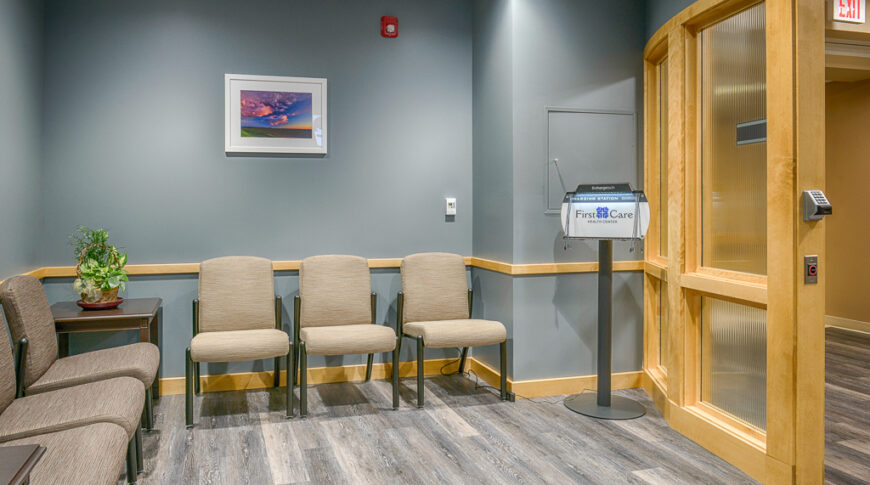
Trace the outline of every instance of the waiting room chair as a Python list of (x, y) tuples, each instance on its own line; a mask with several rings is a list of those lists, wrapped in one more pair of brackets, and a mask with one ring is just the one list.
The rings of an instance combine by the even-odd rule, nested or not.
[[(21, 366), (25, 357), (20, 354), (14, 358), (6, 330), (0, 326), (0, 446), (48, 442), (65, 450), (70, 456), (65, 458), (54, 450), (37, 469), (46, 479), (39, 481), (39, 475), (34, 476), (34, 483), (103, 483), (107, 472), (100, 464), (115, 463), (109, 469), (113, 483), (117, 483), (118, 471), (126, 447), (128, 482), (135, 483), (138, 472), (143, 470), (142, 441), (140, 422), (143, 411), (142, 403), (145, 398), (145, 387), (140, 380), (126, 376), (97, 381), (22, 397), (16, 397), (17, 391), (15, 368)], [(78, 465), (75, 459), (84, 459), (89, 466), (79, 474), (72, 473)], [(99, 450), (103, 456), (78, 456), (84, 450)], [(46, 477), (58, 477), (51, 480)]]
[[(199, 277), (199, 298), (193, 301), (193, 337), (186, 351), (185, 383), (186, 395), (186, 427), (193, 427), (193, 393), (200, 393), (200, 362), (235, 362), (274, 358), (274, 388), (280, 385), (280, 357), (286, 356), (288, 370), (292, 367), (289, 337), (282, 329), (282, 299), (274, 294), (274, 277), (271, 260), (254, 257), (220, 257), (201, 262)], [(293, 394), (288, 379), (287, 404), (287, 416), (291, 416)]]
[(152, 388), (160, 362), (160, 355), (158, 347), (149, 343), (138, 343), (84, 353), (57, 359), (58, 347), (54, 320), (41, 283), (33, 276), (21, 275), (7, 279), (0, 289), (0, 300), (6, 315), (13, 341), (17, 343), (19, 355), (27, 357), (22, 361), (17, 378), (17, 396), (31, 395), (113, 378), (125, 376), (140, 380), (145, 388), (144, 411), (144, 425), (149, 431), (153, 425)]
[[(344, 255), (326, 255), (306, 258), (301, 263), (299, 273), (300, 294), (294, 299), (294, 339), (297, 349), (296, 359), (300, 366), (300, 416), (305, 417), (307, 413), (307, 355), (325, 355), (368, 354), (365, 379), (370, 381), (372, 369), (374, 353), (393, 352), (392, 380), (393, 392), (393, 409), (398, 408), (398, 373), (397, 336), (392, 328), (376, 324), (376, 294), (371, 292), (370, 274), (367, 260), (361, 257)], [(295, 366), (291, 378), (295, 381)]]
[(461, 348), (460, 372), (464, 370), (468, 347), (500, 344), (500, 368), (501, 400), (508, 400), (506, 381), (507, 372), (506, 355), (506, 329), (501, 322), (472, 318), (472, 290), (468, 288), (464, 258), (460, 255), (445, 253), (419, 253), (404, 258), (401, 265), (402, 291), (398, 294), (397, 305), (399, 336), (416, 340), (417, 347), (417, 387), (418, 407), (424, 407), (424, 348)]

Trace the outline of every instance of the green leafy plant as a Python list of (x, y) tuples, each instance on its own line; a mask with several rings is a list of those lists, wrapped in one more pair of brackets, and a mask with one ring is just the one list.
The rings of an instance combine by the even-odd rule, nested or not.
[(76, 231), (70, 236), (69, 240), (75, 251), (75, 256), (79, 263), (77, 269), (79, 276), (73, 284), (74, 290), (82, 295), (86, 299), (100, 298), (97, 292), (110, 291), (116, 288), (124, 291), (128, 277), (128, 273), (124, 268), (127, 263), (127, 253), (122, 253), (114, 246), (108, 243), (109, 233), (103, 229), (94, 229), (84, 226), (78, 226)]

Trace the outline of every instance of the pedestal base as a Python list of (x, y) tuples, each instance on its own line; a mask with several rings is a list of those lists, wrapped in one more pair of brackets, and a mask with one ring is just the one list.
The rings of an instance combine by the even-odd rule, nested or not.
[(618, 420), (634, 419), (645, 415), (646, 411), (645, 407), (640, 403), (624, 397), (613, 395), (611, 397), (611, 406), (607, 407), (597, 405), (597, 392), (588, 392), (566, 398), (564, 402), (565, 406), (575, 412), (588, 416), (601, 419)]

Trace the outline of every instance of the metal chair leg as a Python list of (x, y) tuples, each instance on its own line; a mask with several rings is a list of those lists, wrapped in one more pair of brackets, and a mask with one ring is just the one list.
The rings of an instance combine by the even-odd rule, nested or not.
[(273, 386), (274, 388), (278, 388), (280, 384), (280, 357), (275, 357), (274, 360), (274, 381)]
[(461, 352), (460, 363), (458, 371), (459, 374), (462, 374), (464, 371), (467, 358), (468, 348), (469, 347), (463, 347)]
[(145, 391), (145, 400), (143, 414), (144, 426), (147, 432), (153, 430), (153, 425), (154, 413), (153, 408), (152, 389), (150, 385)]
[(138, 472), (137, 468), (136, 445), (135, 435), (128, 443), (126, 462), (126, 479), (129, 484), (136, 484)]
[(292, 352), (293, 350), (293, 382), (295, 387), (300, 382), (299, 377), (300, 356), (299, 351), (299, 344), (294, 342)]
[(294, 351), (292, 346), (286, 357), (287, 378), (286, 387), (286, 418), (290, 419), (293, 415), (294, 409), (294, 377), (292, 372), (293, 364), (293, 355)]
[(374, 354), (370, 353), (367, 358), (367, 365), (366, 369), (365, 380), (366, 382), (370, 381), (372, 371)]
[(421, 409), (424, 405), (424, 345), (422, 336), (416, 337), (417, 345), (417, 407)]
[(137, 473), (140, 474), (144, 472), (144, 456), (142, 436), (142, 432), (141, 428), (137, 428), (134, 437), (136, 444), (137, 468)]
[(190, 349), (186, 348), (185, 375), (185, 414), (186, 428), (192, 428), (193, 424), (193, 395), (194, 391), (193, 386), (193, 363), (190, 354)]
[(392, 369), (393, 410), (399, 409), (399, 388), (398, 384), (399, 368), (399, 342), (401, 341), (401, 337), (397, 337), (397, 343), (396, 347), (393, 352)]
[(201, 362), (194, 362), (195, 376), (194, 382), (195, 388), (195, 394), (199, 395), (201, 392)]
[(501, 400), (504, 401), (508, 400), (507, 381), (507, 357), (506, 340), (500, 344), (500, 370)]
[(304, 341), (299, 343), (300, 360), (300, 417), (305, 418), (307, 415), (307, 355)]

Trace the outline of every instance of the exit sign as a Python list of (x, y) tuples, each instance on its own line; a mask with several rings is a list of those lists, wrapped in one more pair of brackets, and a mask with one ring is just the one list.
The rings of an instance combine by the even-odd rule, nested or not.
[(833, 20), (837, 21), (855, 23), (865, 23), (866, 19), (866, 0), (833, 0), (834, 11), (833, 14)]

